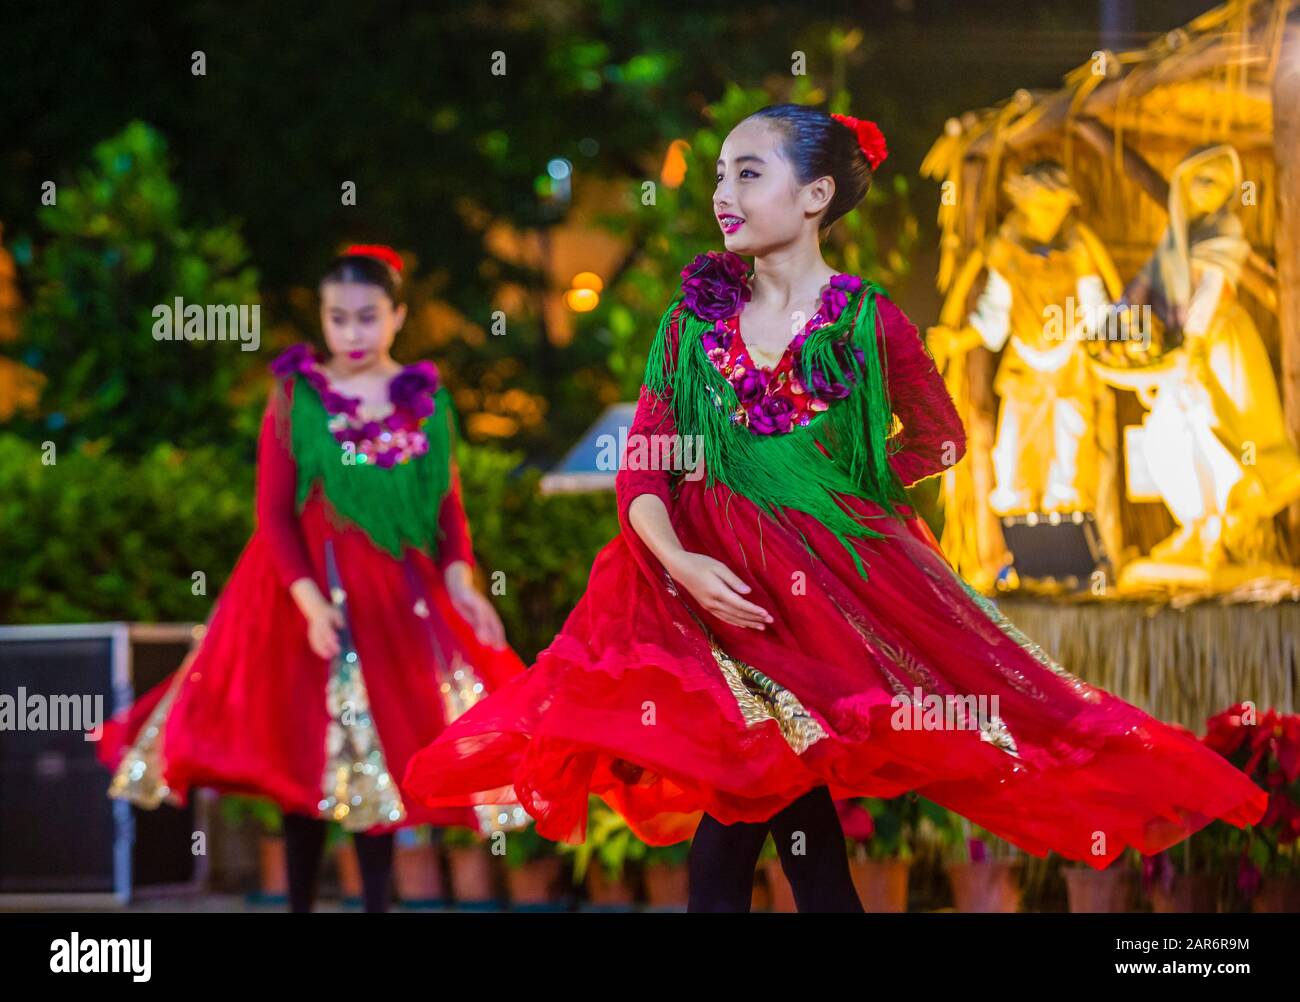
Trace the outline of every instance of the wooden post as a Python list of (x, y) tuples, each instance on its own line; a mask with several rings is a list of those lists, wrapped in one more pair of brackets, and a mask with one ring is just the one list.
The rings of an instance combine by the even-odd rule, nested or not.
[[(1288, 14), (1280, 57), (1274, 79), (1272, 103), (1278, 204), (1275, 244), (1278, 278), (1278, 309), (1281, 367), (1281, 389), (1287, 425), (1295, 440), (1300, 441), (1300, 7), (1295, 7)], [(1290, 506), (1287, 516), (1294, 559), (1300, 546), (1300, 501)]]

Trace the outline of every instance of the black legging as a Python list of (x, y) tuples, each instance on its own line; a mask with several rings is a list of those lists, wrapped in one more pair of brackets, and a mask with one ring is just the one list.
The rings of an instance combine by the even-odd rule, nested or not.
[[(863, 912), (862, 907), (850, 877), (843, 831), (827, 786), (817, 787), (800, 797), (765, 822), (724, 825), (707, 813), (703, 816), (693, 840), (690, 855), (688, 912), (749, 912), (751, 904), (755, 866), (770, 828), (799, 912)], [(802, 853), (794, 852), (793, 834), (803, 833)]]
[[(283, 817), (286, 848), (290, 912), (310, 912), (315, 900), (318, 876), (326, 834), (326, 822), (322, 819), (287, 812)], [(362, 879), (365, 912), (386, 912), (389, 906), (394, 837), (392, 832), (380, 835), (353, 835)]]

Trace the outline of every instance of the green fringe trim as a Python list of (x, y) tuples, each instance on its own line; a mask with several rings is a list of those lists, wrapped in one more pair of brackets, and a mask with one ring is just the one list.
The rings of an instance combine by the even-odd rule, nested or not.
[[(838, 319), (809, 334), (800, 350), (799, 372), (815, 367), (838, 383), (852, 379), (852, 393), (789, 432), (759, 436), (731, 418), (741, 407), (733, 387), (708, 358), (701, 339), (714, 325), (683, 306), (680, 293), (664, 314), (649, 353), (644, 383), (660, 396), (669, 391), (678, 435), (702, 440), (707, 487), (719, 482), (753, 502), (772, 519), (798, 532), (783, 511), (787, 507), (808, 513), (834, 534), (850, 553), (862, 578), (868, 574), (853, 539), (884, 537), (863, 523), (862, 517), (843, 507), (844, 495), (870, 500), (885, 510), (879, 517), (902, 518), (895, 505), (908, 503), (907, 491), (889, 464), (893, 412), (888, 398), (886, 364), (877, 346), (877, 297), (885, 291), (876, 283), (864, 281), (862, 289), (851, 296)], [(847, 336), (863, 351), (864, 363), (851, 351), (847, 369), (835, 355), (835, 343)], [(678, 313), (678, 348), (675, 364), (667, 358), (669, 331), (674, 313)], [(805, 549), (815, 552), (800, 531)]]
[(449, 391), (444, 386), (435, 393), (435, 410), (421, 427), (428, 440), (428, 450), (418, 457), (386, 469), (367, 463), (345, 463), (344, 449), (328, 428), (329, 415), (315, 389), (303, 379), (297, 377), (291, 413), (291, 445), (297, 468), (297, 509), (301, 512), (314, 486), (319, 483), (327, 500), (337, 513), (363, 530), (377, 547), (400, 559), (405, 546), (415, 547), (436, 558), (439, 540), (438, 518), (442, 501), (451, 485), (450, 458), (458, 427)]

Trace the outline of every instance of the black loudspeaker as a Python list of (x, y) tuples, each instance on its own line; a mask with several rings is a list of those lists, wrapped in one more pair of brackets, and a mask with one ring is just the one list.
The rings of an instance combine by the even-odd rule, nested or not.
[(1012, 553), (1015, 572), (1022, 582), (1033, 581), (1048, 582), (1074, 588), (1087, 588), (1094, 572), (1100, 568), (1108, 568), (1105, 552), (1101, 543), (1094, 513), (1076, 511), (1007, 516), (1002, 517), (1002, 531), (1008, 548)]
[[(199, 888), (206, 875), (206, 856), (192, 854), (192, 834), (203, 825), (203, 802), (195, 798), (183, 809), (165, 806), (149, 812), (106, 796), (111, 774), (97, 759), (95, 742), (86, 738), (84, 729), (107, 719), (180, 666), (196, 635), (194, 625), (109, 623), (36, 626), (0, 626), (0, 694), (11, 716), (0, 715), (0, 895), (77, 894), (110, 895), (123, 902), (137, 895)], [(34, 715), (38, 706), (44, 710), (44, 719)]]

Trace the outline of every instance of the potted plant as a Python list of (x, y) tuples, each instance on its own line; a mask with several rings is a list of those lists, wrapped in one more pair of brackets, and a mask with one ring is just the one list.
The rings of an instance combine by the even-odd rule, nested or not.
[(892, 798), (861, 798), (835, 802), (845, 836), (851, 877), (865, 911), (899, 913), (907, 911), (908, 877), (913, 852), (910, 842), (919, 810), (919, 797), (910, 794)]
[(759, 866), (765, 878), (766, 900), (766, 909), (773, 912), (786, 913), (793, 913), (798, 911), (794, 898), (792, 888), (785, 874), (773, 836), (769, 833), (759, 854)]
[(446, 851), (452, 893), (458, 907), (479, 909), (493, 907), (498, 900), (495, 890), (492, 861), (486, 845), (487, 840), (475, 830), (460, 826), (451, 826), (443, 829), (442, 843)]
[[(1248, 902), (1253, 912), (1300, 912), (1300, 714), (1282, 714), (1270, 709), (1259, 715), (1252, 704), (1240, 703), (1209, 719), (1204, 743), (1233, 762), (1269, 793), (1267, 810), (1258, 824), (1252, 826), (1236, 859), (1238, 866), (1234, 890), (1239, 901)], [(1228, 828), (1224, 838), (1242, 839), (1238, 829)]]
[(1136, 851), (1130, 849), (1123, 853), (1104, 869), (1098, 870), (1084, 863), (1075, 863), (1064, 867), (1062, 871), (1066, 883), (1069, 911), (1073, 913), (1111, 913), (1131, 911), (1138, 857)]
[(506, 833), (506, 857), (508, 898), (512, 907), (531, 910), (545, 910), (554, 906), (560, 899), (560, 879), (564, 862), (556, 852), (554, 843), (538, 834), (533, 823), (522, 829)]
[(623, 818), (597, 798), (592, 797), (586, 839), (579, 846), (561, 845), (558, 850), (573, 857), (573, 882), (585, 886), (589, 905), (597, 908), (622, 909), (631, 907), (634, 899), (633, 887), (627, 877), (627, 864), (644, 858), (648, 846), (633, 835)]
[(691, 844), (688, 840), (665, 846), (648, 846), (644, 858), (644, 880), (648, 907), (678, 910), (685, 908), (689, 899), (689, 873), (688, 866)]
[[(1159, 913), (1190, 912), (1198, 913), (1217, 912), (1221, 878), (1225, 858), (1231, 858), (1230, 846), (1235, 829), (1216, 820), (1168, 850), (1142, 857), (1142, 889), (1149, 899), (1153, 911)], [(1240, 849), (1235, 856), (1240, 858)]]
[(394, 878), (398, 896), (404, 906), (418, 908), (441, 907), (447, 905), (448, 897), (446, 877), (441, 857), (429, 826), (422, 825), (398, 830), (395, 835), (394, 854)]
[(235, 829), (253, 828), (258, 831), (259, 889), (252, 897), (256, 903), (283, 904), (287, 901), (288, 882), (281, 813), (277, 806), (265, 798), (238, 795), (228, 795), (221, 798), (220, 810), (225, 823)]
[(327, 821), (324, 854), (334, 860), (337, 873), (339, 895), (343, 905), (347, 907), (360, 907), (363, 902), (363, 888), (359, 864), (352, 835), (337, 822)]
[(1020, 910), (1020, 891), (1017, 870), (1018, 850), (967, 819), (948, 811), (948, 821), (938, 823), (945, 849), (945, 870), (952, 888), (955, 910), (962, 912), (989, 913), (1016, 912)]

